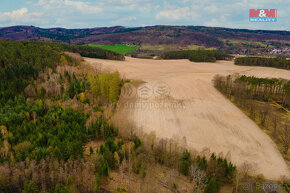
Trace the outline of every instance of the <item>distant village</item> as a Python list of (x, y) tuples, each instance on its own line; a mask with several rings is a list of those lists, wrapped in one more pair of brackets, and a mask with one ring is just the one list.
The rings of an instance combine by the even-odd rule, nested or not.
[(288, 57), (287, 60), (289, 60), (290, 58), (290, 48), (286, 47), (287, 48), (275, 48), (270, 51), (270, 54), (280, 55), (284, 55)]

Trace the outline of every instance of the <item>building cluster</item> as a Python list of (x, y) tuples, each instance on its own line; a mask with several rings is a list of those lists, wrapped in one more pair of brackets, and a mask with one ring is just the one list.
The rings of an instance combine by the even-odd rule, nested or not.
[(275, 48), (270, 51), (271, 54), (277, 54), (290, 55), (290, 48), (286, 47), (287, 48)]

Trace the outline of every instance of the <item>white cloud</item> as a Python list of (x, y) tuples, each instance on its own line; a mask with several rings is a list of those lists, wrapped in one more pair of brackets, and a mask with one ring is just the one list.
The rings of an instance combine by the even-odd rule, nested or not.
[(283, 18), (288, 16), (287, 15), (286, 11), (283, 10), (279, 11), (280, 10), (276, 11), (279, 13), (277, 13), (279, 18)]
[(204, 9), (206, 12), (215, 13), (219, 11), (220, 10), (216, 5), (212, 4), (210, 4), (210, 5), (205, 7)]
[(136, 17), (134, 16), (130, 16), (122, 18), (121, 18), (111, 23), (114, 25), (127, 25), (131, 24), (133, 24), (131, 23), (136, 21)]
[(3, 22), (7, 22), (11, 23), (11, 25), (17, 24), (21, 24), (27, 22), (33, 22), (38, 20), (42, 15), (42, 13), (40, 12), (33, 12), (29, 13), (27, 8), (23, 8), (9, 12), (0, 12), (0, 21)]
[(137, 1), (133, 0), (120, 0), (120, 3), (124, 4), (128, 4), (135, 3)]
[[(169, 0), (27, 0), (18, 5), (21, 9), (15, 8), (15, 11), (7, 10), (0, 13), (0, 26), (15, 25), (23, 25), (21, 24), (50, 27), (54, 26), (62, 27), (75, 28), (117, 25), (135, 26), (139, 26), (143, 24), (150, 25), (164, 24), (187, 25), (205, 25), (230, 27), (271, 29), (282, 27), (289, 30), (289, 7), (286, 0), (264, 0), (263, 2), (260, 0), (224, 0), (220, 1), (208, 0), (181, 0), (177, 1)], [(274, 24), (259, 24), (255, 23), (252, 25), (248, 20), (249, 8), (274, 8), (278, 9), (278, 21)]]
[(190, 19), (199, 17), (197, 13), (196, 15), (196, 12), (194, 12), (188, 7), (183, 7), (185, 8), (180, 8), (169, 10), (165, 10), (160, 12), (156, 15), (156, 19), (161, 20), (165, 19), (168, 20), (175, 20), (186, 19)]
[(139, 8), (139, 11), (142, 13), (149, 13), (155, 10), (160, 8), (160, 6), (159, 5), (147, 4)]
[(65, 5), (73, 7), (80, 11), (80, 12), (85, 13), (93, 14), (94, 13), (98, 13), (102, 11), (102, 9), (97, 6), (92, 5), (88, 2), (77, 1), (65, 0), (64, 3)]
[(77, 11), (83, 14), (96, 14), (101, 12), (102, 10), (100, 7), (92, 3), (84, 1), (80, 1), (64, 0), (39, 0), (36, 6), (40, 6), (47, 10), (56, 9), (62, 9), (62, 11), (67, 11), (65, 12), (73, 11)]
[(105, 3), (112, 4), (110, 5), (114, 4), (112, 5), (121, 4), (138, 4), (144, 2), (142, 3), (146, 2), (144, 3), (151, 1), (149, 0), (97, 0), (99, 1), (103, 1)]
[(217, 27), (224, 27), (224, 24), (227, 23), (228, 25), (228, 27), (232, 27), (231, 23), (228, 21), (227, 20), (228, 16), (229, 18), (229, 14), (224, 14), (220, 16), (218, 20), (217, 18), (212, 19), (209, 21), (204, 22), (205, 27), (206, 26)]
[(219, 21), (215, 18), (209, 21), (204, 23), (205, 26), (216, 27), (220, 26), (220, 25)]
[(22, 17), (26, 14), (27, 14), (28, 11), (27, 8), (20, 8), (22, 9), (11, 11), (13, 12), (5, 12), (1, 13), (1, 19), (18, 19)]

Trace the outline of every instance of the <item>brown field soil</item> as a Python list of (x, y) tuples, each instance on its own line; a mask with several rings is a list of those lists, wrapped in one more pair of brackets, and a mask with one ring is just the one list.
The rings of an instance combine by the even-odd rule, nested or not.
[(218, 154), (221, 153), (239, 167), (245, 163), (251, 164), (251, 170), (253, 175), (263, 174), (267, 179), (278, 180), (282, 175), (290, 177), (290, 173), (288, 167), (273, 141), (250, 119), (238, 108), (228, 100), (214, 88), (212, 81), (213, 77), (217, 74), (225, 75), (230, 74), (237, 73), (262, 77), (290, 78), (290, 71), (272, 68), (258, 67), (238, 66), (234, 65), (232, 61), (219, 61), (215, 63), (194, 63), (187, 60), (157, 60), (139, 59), (126, 57), (126, 61), (116, 61), (84, 58), (92, 67), (102, 65), (102, 69), (110, 71), (118, 70), (122, 76), (128, 79), (139, 80), (145, 81), (145, 83), (131, 85), (128, 92), (128, 89), (123, 92), (120, 102), (115, 114), (116, 118), (116, 124), (125, 127), (132, 126), (138, 130), (146, 133), (155, 132), (156, 136), (160, 138), (173, 138), (181, 144), (185, 145), (198, 151), (203, 151), (207, 149)]

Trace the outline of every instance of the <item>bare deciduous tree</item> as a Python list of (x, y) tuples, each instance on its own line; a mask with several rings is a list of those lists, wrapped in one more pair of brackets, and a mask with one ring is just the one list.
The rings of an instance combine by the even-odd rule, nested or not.
[(206, 178), (206, 174), (204, 170), (199, 169), (198, 165), (194, 164), (192, 164), (190, 168), (190, 175), (193, 180), (197, 183), (197, 193), (201, 193), (201, 190), (205, 183)]

